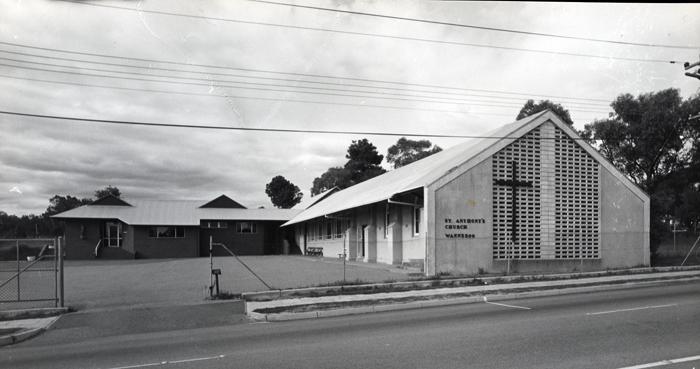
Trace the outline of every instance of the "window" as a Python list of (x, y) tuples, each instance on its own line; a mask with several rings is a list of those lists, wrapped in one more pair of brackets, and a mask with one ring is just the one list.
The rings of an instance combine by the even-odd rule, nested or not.
[(202, 223), (203, 228), (213, 229), (218, 228), (228, 228), (228, 222), (224, 221), (206, 221)]
[(149, 238), (184, 238), (184, 227), (166, 226), (160, 226), (156, 227), (149, 227)]
[(325, 221), (326, 235), (326, 239), (331, 239), (333, 234), (332, 229), (333, 225), (332, 221), (327, 220)]
[(81, 225), (80, 228), (80, 239), (86, 239), (86, 229), (85, 225)]
[(335, 223), (336, 231), (334, 237), (337, 238), (342, 238), (343, 234), (342, 226), (342, 222), (339, 218)]
[(422, 208), (416, 207), (413, 210), (413, 228), (414, 236), (416, 236), (420, 234), (420, 227), (422, 211)]
[(236, 225), (236, 232), (239, 233), (257, 233), (257, 227), (256, 223), (252, 222), (237, 222)]

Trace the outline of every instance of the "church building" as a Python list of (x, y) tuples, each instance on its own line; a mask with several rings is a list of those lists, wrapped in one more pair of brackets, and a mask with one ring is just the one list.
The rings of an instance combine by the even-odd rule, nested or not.
[(461, 274), (589, 271), (649, 265), (650, 198), (578, 135), (575, 131), (552, 112), (545, 111), (503, 126), (483, 137), (470, 139), (459, 145), (353, 186), (330, 194), (301, 211), (283, 225), (294, 230), (294, 241), (304, 253), (322, 249), (325, 256), (340, 257), (359, 261), (422, 266), (426, 275)]

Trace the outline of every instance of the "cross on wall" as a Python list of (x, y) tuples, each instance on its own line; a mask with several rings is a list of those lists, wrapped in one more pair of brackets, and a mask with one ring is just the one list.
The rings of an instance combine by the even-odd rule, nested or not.
[(533, 187), (532, 182), (530, 181), (522, 181), (517, 179), (517, 161), (511, 161), (511, 178), (506, 180), (502, 179), (496, 179), (493, 184), (498, 185), (507, 186), (511, 187), (511, 236), (513, 245), (515, 245), (517, 238), (516, 232), (517, 228), (517, 219), (516, 215), (517, 207), (517, 187)]

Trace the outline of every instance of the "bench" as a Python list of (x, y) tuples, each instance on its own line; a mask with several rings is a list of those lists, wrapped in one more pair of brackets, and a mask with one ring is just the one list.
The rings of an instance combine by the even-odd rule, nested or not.
[(323, 256), (323, 247), (307, 247), (307, 255), (312, 256)]

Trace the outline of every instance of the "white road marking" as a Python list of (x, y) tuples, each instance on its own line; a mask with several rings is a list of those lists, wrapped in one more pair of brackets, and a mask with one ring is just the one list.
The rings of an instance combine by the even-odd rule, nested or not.
[(154, 363), (138, 364), (129, 366), (113, 367), (108, 369), (130, 369), (146, 367), (155, 366), (161, 366), (171, 364), (185, 363), (192, 362), (208, 360), (220, 359), (225, 357), (225, 355), (218, 355), (216, 356), (186, 359), (170, 361), (165, 361)]
[(662, 308), (669, 307), (677, 306), (679, 304), (667, 304), (665, 305), (645, 306), (641, 307), (615, 310), (605, 311), (591, 313), (587, 313), (585, 314), (590, 316), (594, 315), (610, 314), (612, 313), (625, 312), (641, 310), (652, 309)]
[(151, 366), (158, 366), (163, 364), (159, 362), (159, 363), (138, 364), (137, 365), (125, 366), (109, 368), (110, 369), (126, 369), (139, 368)]
[(700, 355), (696, 355), (698, 356), (693, 356), (689, 357), (674, 359), (658, 361), (656, 362), (636, 365), (620, 368), (617, 369), (639, 369), (650, 368), (669, 365), (698, 360), (700, 360)]
[(216, 356), (199, 358), (186, 359), (175, 361), (170, 361), (166, 363), (174, 364), (177, 363), (182, 363), (200, 361), (207, 360), (220, 359), (225, 357), (225, 355), (220, 355)]
[(499, 306), (513, 308), (528, 310), (531, 310), (531, 308), (522, 306), (511, 305), (493, 302), (488, 301), (486, 296), (483, 296), (483, 299), (485, 303)]

